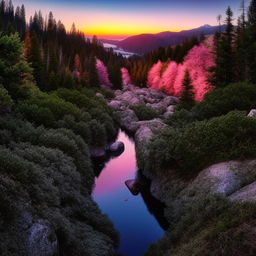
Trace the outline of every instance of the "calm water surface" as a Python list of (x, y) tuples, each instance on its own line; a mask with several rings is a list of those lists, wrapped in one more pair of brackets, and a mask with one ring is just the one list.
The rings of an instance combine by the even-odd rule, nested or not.
[(124, 132), (120, 132), (117, 140), (122, 141), (125, 145), (125, 150), (123, 154), (116, 158), (111, 159), (105, 166), (96, 181), (96, 185), (93, 194), (94, 199), (98, 204), (102, 211), (107, 214), (120, 234), (120, 245), (117, 251), (124, 256), (143, 256), (145, 252), (151, 243), (156, 241), (163, 236), (163, 230), (158, 223), (153, 215), (148, 210), (141, 195), (135, 196), (132, 195), (125, 185), (125, 180), (135, 178), (137, 169), (134, 143)]

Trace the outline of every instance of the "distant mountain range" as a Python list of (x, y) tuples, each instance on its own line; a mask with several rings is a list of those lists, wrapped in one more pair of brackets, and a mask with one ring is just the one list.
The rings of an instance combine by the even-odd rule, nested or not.
[(135, 53), (141, 55), (156, 49), (160, 47), (164, 47), (171, 46), (181, 43), (186, 39), (190, 38), (193, 36), (199, 37), (201, 34), (208, 35), (213, 34), (220, 29), (222, 32), (225, 28), (225, 25), (220, 26), (222, 27), (216, 26), (205, 25), (203, 26), (189, 30), (185, 30), (178, 32), (174, 32), (168, 31), (155, 34), (142, 34), (129, 37), (121, 41), (104, 39), (101, 39), (101, 42), (115, 45), (120, 48), (126, 51)]

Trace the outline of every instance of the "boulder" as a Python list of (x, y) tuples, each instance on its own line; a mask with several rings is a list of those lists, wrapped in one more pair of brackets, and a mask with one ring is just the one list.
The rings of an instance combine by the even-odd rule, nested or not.
[(138, 127), (138, 129), (136, 133), (135, 134), (135, 141), (136, 149), (138, 153), (144, 155), (145, 157), (148, 151), (148, 145), (151, 140), (153, 137), (156, 131), (160, 131), (164, 129), (167, 126), (161, 121), (163, 120), (156, 118), (158, 119), (155, 119), (147, 121), (142, 121), (136, 122), (136, 124)]
[(253, 109), (249, 112), (248, 117), (251, 117), (256, 118), (256, 109)]
[(166, 110), (167, 105), (162, 101), (159, 101), (161, 102), (151, 104), (149, 103), (148, 103), (145, 105), (152, 108), (159, 114), (163, 114)]
[(140, 192), (138, 183), (134, 180), (128, 180), (124, 182), (126, 183), (125, 184), (132, 194), (136, 196), (136, 195), (140, 194), (138, 193)]
[(39, 220), (31, 226), (32, 227), (28, 230), (27, 247), (27, 255), (30, 256), (48, 256), (57, 255), (58, 253), (58, 244), (56, 235), (54, 231), (45, 221), (41, 220)]
[(238, 161), (231, 161), (227, 162), (224, 162), (213, 165), (201, 171), (195, 179), (188, 187), (198, 190), (199, 192), (202, 191), (213, 193), (220, 193), (224, 195), (224, 196), (228, 196), (238, 190), (241, 186), (241, 178), (237, 174), (235, 170), (241, 167), (241, 163)]
[(96, 93), (96, 96), (105, 100), (105, 99), (104, 95), (100, 93)]
[(165, 117), (163, 118), (168, 118), (170, 116), (174, 114), (174, 112), (170, 111), (166, 111), (168, 112), (165, 112), (163, 116)]
[(109, 103), (109, 107), (110, 106), (115, 110), (120, 111), (118, 110), (123, 110), (124, 105), (123, 104), (121, 101), (113, 100)]
[(124, 103), (128, 105), (136, 105), (141, 104), (143, 103), (139, 97), (139, 96), (134, 93), (135, 92), (129, 91), (125, 91), (124, 93), (116, 97), (116, 101), (117, 100)]
[(171, 105), (167, 107), (166, 110), (168, 112), (174, 112), (175, 108), (175, 105)]
[(123, 151), (125, 147), (123, 142), (118, 141), (116, 142), (115, 142), (108, 147), (108, 150), (112, 152)]
[(129, 132), (135, 133), (138, 128), (138, 125), (135, 123), (138, 122), (138, 119), (136, 115), (133, 110), (129, 109), (127, 109), (123, 111), (118, 111), (117, 114), (120, 120), (121, 127)]
[(120, 90), (115, 90), (114, 92), (115, 96), (118, 96), (122, 94), (122, 91)]
[(179, 99), (177, 97), (171, 96), (166, 96), (163, 100), (164, 104), (168, 105), (167, 106), (171, 105), (175, 105), (179, 103)]
[(229, 199), (233, 201), (256, 201), (256, 181), (248, 185), (237, 191), (229, 196)]
[(90, 149), (90, 154), (91, 158), (98, 159), (104, 159), (106, 156), (106, 151), (104, 149), (100, 148), (94, 148)]

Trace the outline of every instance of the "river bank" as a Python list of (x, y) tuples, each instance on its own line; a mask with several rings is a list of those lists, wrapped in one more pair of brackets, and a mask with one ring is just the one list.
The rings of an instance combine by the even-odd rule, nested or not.
[[(157, 157), (164, 159), (164, 156), (152, 150), (152, 141), (157, 146), (154, 150), (159, 150), (165, 155), (164, 148), (158, 149), (157, 145), (168, 144), (157, 141), (163, 131), (170, 131), (169, 119), (173, 114), (174, 106), (179, 101), (164, 94), (146, 88), (142, 89), (127, 85), (124, 90), (115, 92), (116, 97), (109, 104), (114, 109), (121, 126), (134, 135), (138, 165), (142, 173), (151, 180), (151, 191), (154, 196), (166, 204), (165, 214), (170, 226), (161, 240), (151, 246), (146, 255), (190, 255), (191, 250), (197, 255), (219, 255), (222, 245), (224, 249), (224, 255), (242, 255), (249, 250), (249, 255), (253, 255), (254, 249), (253, 245), (246, 244), (246, 240), (251, 239), (254, 235), (254, 224), (251, 222), (256, 211), (254, 201), (255, 195), (254, 191), (255, 171), (255, 161), (248, 160), (244, 161), (239, 160), (222, 162), (213, 165), (209, 164), (207, 168), (198, 170), (198, 174), (191, 177), (185, 177), (178, 174), (176, 170), (170, 170), (167, 165), (161, 172), (147, 165), (152, 162), (152, 158), (158, 161)], [(233, 237), (234, 242), (240, 232), (244, 248), (239, 249), (230, 239), (221, 244), (220, 237)], [(243, 126), (247, 121), (247, 117), (231, 115), (226, 118), (215, 119), (217, 124), (233, 118), (237, 119)], [(140, 108), (144, 110), (150, 108), (150, 115), (140, 117)], [(238, 211), (240, 215), (234, 218), (234, 213)], [(234, 220), (240, 225), (234, 225)], [(179, 132), (181, 128), (174, 128)], [(223, 227), (218, 226), (219, 222)], [(220, 133), (225, 131), (221, 129)], [(198, 246), (194, 247), (197, 242)], [(203, 234), (207, 234), (206, 238)]]

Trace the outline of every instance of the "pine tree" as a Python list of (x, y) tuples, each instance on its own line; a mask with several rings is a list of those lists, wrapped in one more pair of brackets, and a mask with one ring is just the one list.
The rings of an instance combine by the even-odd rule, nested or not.
[(99, 87), (99, 79), (96, 67), (96, 59), (94, 55), (91, 55), (89, 59), (89, 85), (92, 87)]
[(246, 30), (245, 9), (245, 1), (243, 0), (241, 4), (241, 9), (242, 13), (240, 17), (238, 17), (238, 23), (236, 32), (235, 45), (235, 50), (236, 54), (235, 59), (235, 69), (236, 81), (245, 81), (247, 77), (246, 59), (247, 49), (247, 39)]
[(188, 110), (192, 108), (195, 104), (195, 99), (194, 101), (195, 95), (193, 89), (192, 81), (190, 77), (190, 74), (188, 70), (185, 70), (185, 75), (183, 80), (182, 85), (183, 90), (181, 95), (180, 98), (180, 102), (178, 106), (179, 109), (188, 109)]
[(247, 58), (248, 76), (248, 80), (253, 83), (256, 84), (256, 0), (252, 0), (248, 11), (248, 18), (247, 37), (248, 35), (247, 42), (248, 46), (247, 51)]
[(28, 57), (28, 61), (31, 63), (33, 70), (33, 75), (36, 81), (38, 87), (42, 90), (46, 90), (46, 85), (47, 81), (46, 78), (46, 74), (44, 65), (41, 52), (41, 49), (37, 35), (33, 32), (31, 38), (31, 46)]
[(224, 33), (219, 36), (217, 33), (215, 38), (216, 46), (215, 44), (216, 52), (216, 66), (213, 70), (214, 74), (213, 75), (213, 79), (212, 79), (214, 83), (217, 87), (222, 87), (227, 85), (235, 81), (234, 54), (233, 48), (234, 36), (234, 27), (232, 23), (233, 19), (233, 13), (230, 7), (229, 6), (226, 12), (227, 17), (226, 20), (226, 29)]

